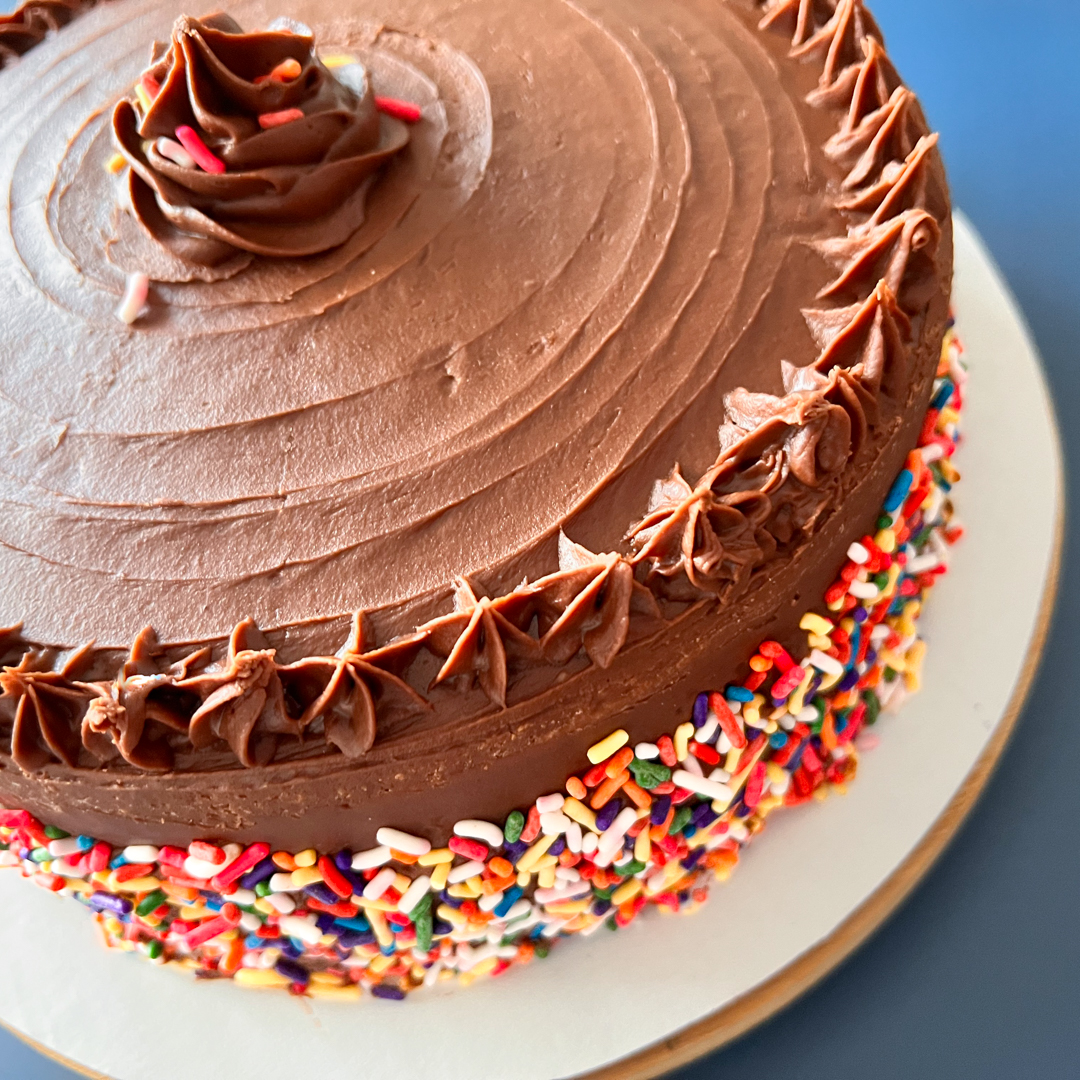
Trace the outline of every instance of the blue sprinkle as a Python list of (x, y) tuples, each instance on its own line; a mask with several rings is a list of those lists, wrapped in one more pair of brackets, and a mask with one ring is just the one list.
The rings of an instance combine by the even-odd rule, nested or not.
[(344, 929), (357, 932), (365, 932), (371, 929), (370, 924), (366, 918), (362, 915), (358, 915), (350, 918), (340, 918), (333, 920), (336, 924)]
[(279, 938), (276, 944), (283, 955), (295, 959), (303, 955), (304, 949), (302, 944), (298, 944), (295, 939), (287, 938)]
[(913, 481), (913, 475), (909, 470), (903, 469), (894, 482), (884, 502), (884, 508), (887, 512), (891, 513), (899, 508), (910, 491)]
[(523, 894), (523, 889), (515, 885), (506, 891), (503, 898), (493, 911), (497, 918), (505, 917), (516, 902), (520, 899)]
[(936, 410), (942, 409), (948, 402), (952, 396), (954, 389), (953, 383), (948, 379), (944, 379), (941, 385), (931, 401), (930, 408)]
[(267, 941), (257, 934), (252, 933), (245, 938), (245, 948), (250, 950), (259, 949), (266, 945)]
[(115, 855), (111, 860), (109, 864), (110, 869), (114, 870), (126, 865), (127, 861), (122, 854)]
[(724, 692), (725, 698), (729, 700), (744, 703), (748, 703), (753, 701), (753, 692), (743, 687), (735, 685), (729, 685)]
[(92, 849), (96, 842), (94, 838), (82, 835), (77, 838), (80, 852), (85, 852)]
[(217, 912), (223, 908), (225, 901), (216, 896), (213, 898), (205, 900), (204, 905), (207, 909)]
[(775, 749), (782, 749), (788, 742), (788, 734), (782, 730), (778, 730), (769, 736), (769, 745)]
[(380, 951), (383, 955), (392, 956), (396, 954), (396, 946), (392, 942), (387, 945), (380, 947)]

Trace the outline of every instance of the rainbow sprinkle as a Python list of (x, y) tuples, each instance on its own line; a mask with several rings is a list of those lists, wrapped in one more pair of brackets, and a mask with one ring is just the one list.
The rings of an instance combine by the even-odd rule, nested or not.
[(626, 731), (613, 732), (588, 750), (589, 769), (502, 823), (462, 820), (444, 849), (393, 828), (379, 829), (376, 848), (361, 852), (272, 852), (269, 846), (193, 842), (188, 849), (135, 845), (123, 849), (41, 824), (24, 810), (0, 810), (0, 867), (14, 867), (48, 890), (71, 895), (94, 911), (110, 946), (190, 968), (198, 975), (321, 997), (358, 998), (365, 988), (375, 997), (399, 1000), (415, 989), (455, 975), (463, 984), (545, 955), (557, 937), (628, 925), (649, 903), (664, 911), (691, 911), (706, 898), (709, 880), (725, 880), (771, 811), (841, 791), (856, 773), (858, 751), (875, 741), (864, 730), (918, 688), (925, 647), (915, 625), (929, 590), (947, 567), (949, 547), (962, 535), (949, 500), (965, 373), (952, 329), (946, 335), (931, 404), (917, 444), (887, 495), (876, 533), (852, 543), (839, 577), (824, 595), (824, 612), (807, 612), (800, 621), (808, 649), (799, 663), (775, 640), (761, 643), (743, 682), (697, 696), (691, 718), (654, 742), (630, 746)]

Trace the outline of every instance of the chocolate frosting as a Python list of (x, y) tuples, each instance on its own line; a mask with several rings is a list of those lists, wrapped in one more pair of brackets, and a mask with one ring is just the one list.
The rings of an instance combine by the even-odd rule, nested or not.
[(136, 48), (175, 11), (143, 0), (120, 0), (65, 29), (62, 54), (48, 42), (0, 77), (2, 100), (38, 99), (2, 122), (0, 163), (15, 206), (45, 206), (46, 214), (12, 215), (12, 255), (0, 273), (33, 285), (0, 290), (7, 322), (4, 432), (12, 451), (0, 484), (0, 608), (27, 620), (7, 637), (2, 712), (13, 750), (0, 771), (0, 798), (102, 837), (217, 835), (287, 844), (366, 844), (383, 823), (439, 837), (458, 816), (498, 816), (559, 783), (588, 745), (618, 725), (645, 739), (683, 718), (695, 692), (735, 677), (762, 636), (790, 639), (796, 618), (834, 576), (848, 542), (865, 531), (919, 429), (945, 324), (951, 265), (949, 202), (935, 138), (887, 59), (862, 3), (678, 0), (658, 12), (638, 0), (535, 0), (526, 19), (492, 0), (397, 0), (391, 13), (367, 0), (354, 21), (331, 21), (315, 0), (295, 9), (329, 47), (357, 53), (388, 94), (422, 103), (425, 117), (370, 195), (367, 221), (340, 249), (306, 260), (256, 259), (232, 278), (210, 283), (173, 270), (157, 279), (149, 317), (133, 332), (110, 319), (121, 274), (150, 251), (109, 207), (103, 106), (137, 76)]
[(75, 16), (93, 5), (94, 0), (28, 0), (11, 12), (0, 15), (0, 67), (17, 58), (39, 43), (49, 34), (68, 24)]
[[(377, 112), (370, 80), (360, 66), (360, 94), (336, 79), (315, 55), (313, 37), (284, 30), (244, 33), (233, 18), (220, 14), (198, 20), (182, 15), (174, 24), (169, 48), (155, 44), (156, 60), (142, 78), (160, 89), (144, 116), (130, 99), (117, 103), (112, 119), (115, 142), (130, 165), (130, 205), (145, 230), (172, 253), (189, 262), (213, 266), (242, 251), (280, 257), (309, 255), (342, 245), (364, 222), (367, 184), (377, 170), (409, 142), (406, 124)], [(195, 126), (209, 150), (226, 166), (221, 174), (180, 166), (160, 153), (153, 139), (173, 136), (182, 125)], [(298, 110), (303, 116), (267, 129), (259, 120), (288, 110)], [(291, 59), (299, 70), (289, 79), (270, 78), (271, 72)]]

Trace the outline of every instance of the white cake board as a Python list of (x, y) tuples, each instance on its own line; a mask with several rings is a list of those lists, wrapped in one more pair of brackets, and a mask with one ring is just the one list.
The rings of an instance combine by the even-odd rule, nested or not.
[(1062, 470), (1055, 422), (1038, 359), (1019, 312), (969, 223), (957, 217), (955, 302), (971, 368), (957, 505), (968, 531), (922, 622), (929, 645), (923, 692), (877, 726), (881, 747), (864, 755), (849, 794), (774, 815), (733, 876), (699, 913), (686, 917), (645, 916), (627, 930), (559, 943), (549, 959), (463, 989), (445, 984), (398, 1003), (367, 998), (355, 1003), (315, 1001), (209, 982), (104, 948), (85, 908), (34, 887), (13, 871), (0, 871), (0, 1022), (75, 1069), (119, 1080), (189, 1080), (192, 1076), (277, 1079), (317, 1073), (326, 1077), (424, 1076), (446, 1080), (548, 1080), (585, 1074), (622, 1078), (654, 1076), (713, 1048), (776, 1011), (837, 964), (897, 906), (955, 832), (1001, 752), (1031, 679), (1049, 620), (1062, 526)]

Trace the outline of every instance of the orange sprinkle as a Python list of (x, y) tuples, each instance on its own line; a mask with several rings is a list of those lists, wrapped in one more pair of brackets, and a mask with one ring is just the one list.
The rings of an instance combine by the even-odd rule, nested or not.
[(623, 791), (635, 805), (642, 809), (648, 809), (652, 803), (652, 797), (632, 780), (627, 780), (623, 786)]
[(822, 743), (828, 750), (832, 751), (837, 746), (837, 738), (833, 712), (830, 710), (825, 717), (820, 732), (820, 738)]
[(417, 862), (418, 856), (413, 855), (393, 849), (391, 849), (391, 859), (405, 865), (412, 865)]
[(258, 123), (262, 129), (267, 130), (288, 124), (304, 118), (304, 113), (299, 108), (291, 108), (274, 112), (266, 113), (258, 115)]
[(226, 952), (219, 962), (218, 971), (223, 974), (232, 974), (239, 969), (246, 947), (244, 937), (239, 935), (231, 941)]
[(634, 756), (633, 751), (627, 746), (620, 750), (609, 759), (605, 766), (605, 774), (609, 779), (615, 777), (630, 764)]
[(281, 82), (291, 81), (299, 76), (302, 70), (300, 63), (292, 58), (288, 58), (277, 65), (270, 73), (256, 77), (253, 83), (260, 85), (271, 80)]
[(768, 672), (773, 666), (772, 661), (759, 654), (752, 657), (749, 662), (749, 666), (756, 672)]
[(488, 863), (488, 868), (496, 877), (503, 878), (514, 874), (514, 869), (511, 863), (504, 858), (498, 856), (491, 859)]
[(571, 776), (566, 782), (565, 786), (568, 794), (579, 800), (583, 800), (587, 794), (587, 790), (581, 779), (576, 776)]
[(624, 769), (618, 774), (605, 780), (595, 791), (589, 805), (595, 810), (601, 809), (629, 779), (629, 773)]
[(275, 865), (285, 872), (292, 872), (296, 870), (297, 866), (293, 857), (290, 853), (283, 851), (279, 851), (272, 854), (271, 858)]

